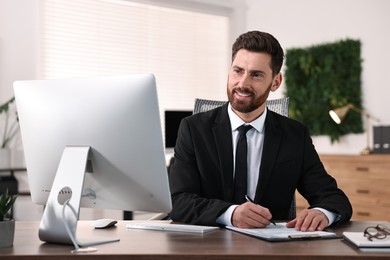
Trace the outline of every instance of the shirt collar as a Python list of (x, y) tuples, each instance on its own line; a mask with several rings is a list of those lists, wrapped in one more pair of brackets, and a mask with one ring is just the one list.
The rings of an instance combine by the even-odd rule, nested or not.
[[(228, 105), (228, 114), (230, 119), (232, 130), (233, 131), (237, 130), (237, 128), (246, 123), (237, 115), (233, 112), (230, 102)], [(264, 125), (267, 112), (267, 107), (265, 107), (265, 109), (261, 116), (249, 123), (252, 127), (256, 129), (259, 133), (264, 133)]]

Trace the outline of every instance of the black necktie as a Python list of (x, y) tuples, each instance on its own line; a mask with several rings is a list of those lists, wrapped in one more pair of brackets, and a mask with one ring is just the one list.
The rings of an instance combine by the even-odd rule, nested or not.
[(253, 127), (250, 125), (243, 125), (238, 128), (239, 132), (238, 140), (236, 150), (235, 174), (234, 181), (234, 193), (233, 202), (237, 204), (241, 204), (245, 202), (245, 196), (247, 192), (247, 142), (246, 133)]

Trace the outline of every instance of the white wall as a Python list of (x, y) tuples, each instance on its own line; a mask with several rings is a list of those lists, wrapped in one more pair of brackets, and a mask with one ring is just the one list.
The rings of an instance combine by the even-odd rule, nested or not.
[[(280, 0), (273, 1), (256, 0), (247, 0), (247, 30), (260, 30), (269, 32), (277, 38), (285, 50), (294, 47), (304, 47), (348, 38), (359, 39), (362, 43), (362, 54), (363, 62), (362, 81), (363, 105), (369, 113), (381, 119), (381, 124), (390, 125), (390, 105), (388, 101), (390, 94), (390, 83), (386, 80), (389, 67), (387, 63), (390, 59), (390, 33), (389, 29), (390, 21), (390, 1), (386, 0)], [(327, 137), (314, 137), (313, 140), (319, 153), (334, 153), (357, 154), (366, 146), (366, 137), (363, 133), (358, 135), (348, 135), (342, 138), (340, 142), (332, 145)], [(273, 97), (280, 97), (284, 91), (284, 85)]]
[(0, 0), (0, 104), (13, 96), (12, 84), (16, 80), (31, 79), (35, 79), (36, 59), (36, 27), (37, 4), (38, 0)]
[[(243, 32), (247, 30), (259, 30), (268, 31), (278, 38), (284, 49), (295, 47), (302, 47), (348, 38), (360, 39), (362, 43), (363, 70), (362, 74), (363, 104), (367, 111), (382, 120), (381, 124), (390, 124), (390, 104), (386, 102), (390, 93), (386, 79), (388, 65), (386, 64), (390, 57), (390, 35), (388, 27), (390, 23), (390, 17), (387, 12), (390, 8), (390, 1), (386, 0), (279, 0), (272, 1), (257, 0), (231, 1), (230, 7), (235, 7), (238, 3), (242, 3), (241, 8), (247, 11), (246, 16), (242, 9), (233, 14), (237, 21), (234, 26), (234, 38), (238, 35), (241, 27)], [(0, 0), (0, 103), (13, 96), (12, 85), (14, 80), (32, 79), (36, 77), (37, 22), (39, 0)], [(342, 153), (357, 154), (365, 145), (365, 134), (343, 136), (340, 142), (332, 145), (327, 137), (313, 137), (318, 152), (323, 153)], [(278, 92), (273, 94), (270, 98), (276, 98), (282, 96), (284, 89), (284, 85)], [(199, 1), (203, 2), (205, 0), (185, 0), (189, 2)], [(218, 0), (212, 0), (215, 5)]]

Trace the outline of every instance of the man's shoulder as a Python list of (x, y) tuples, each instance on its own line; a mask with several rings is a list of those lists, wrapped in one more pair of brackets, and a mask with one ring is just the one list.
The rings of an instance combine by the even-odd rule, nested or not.
[(272, 121), (271, 122), (277, 125), (279, 125), (286, 129), (289, 129), (290, 127), (297, 128), (306, 128), (306, 126), (301, 122), (291, 118), (278, 114), (278, 113), (271, 110), (268, 110), (268, 122)]

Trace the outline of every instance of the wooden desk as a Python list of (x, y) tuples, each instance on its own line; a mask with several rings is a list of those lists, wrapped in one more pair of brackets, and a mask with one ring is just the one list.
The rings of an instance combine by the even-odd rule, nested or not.
[[(38, 222), (32, 222), (18, 221), (16, 225), (16, 233), (13, 247), (0, 249), (0, 259), (4, 260), (13, 259), (46, 259), (67, 260), (71, 258), (87, 260), (92, 259), (143, 259), (184, 259), (189, 260), (200, 259), (204, 260), (209, 259), (285, 259), (330, 259), (334, 260), (343, 259), (390, 259), (390, 253), (373, 253), (361, 252), (341, 239), (320, 240), (285, 242), (268, 242), (231, 231), (223, 229), (204, 234), (196, 234), (146, 230), (128, 230), (124, 227), (128, 221), (120, 221), (115, 228), (103, 230), (93, 230), (89, 221), (80, 221), (78, 230), (79, 236), (94, 238), (98, 236), (102, 237), (121, 238), (120, 242), (101, 245), (96, 246), (98, 252), (85, 254), (70, 254), (72, 246), (41, 243), (38, 238)], [(344, 231), (363, 231), (365, 227), (376, 224), (381, 222), (352, 222), (331, 230), (340, 233)], [(389, 225), (388, 221), (381, 224)]]

